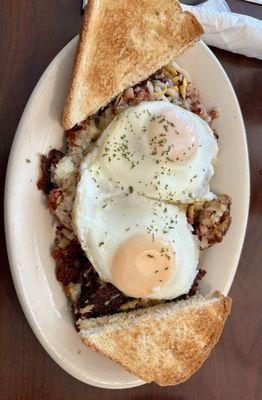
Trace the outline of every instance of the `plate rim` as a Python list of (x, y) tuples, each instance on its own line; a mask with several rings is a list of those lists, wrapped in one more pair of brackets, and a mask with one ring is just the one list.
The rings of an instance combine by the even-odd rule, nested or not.
[[(17, 272), (15, 252), (13, 248), (13, 244), (10, 239), (11, 223), (11, 219), (10, 210), (8, 206), (10, 195), (10, 187), (14, 173), (14, 157), (17, 150), (17, 144), (20, 138), (24, 121), (26, 118), (27, 111), (33, 102), (34, 96), (41, 84), (57, 60), (74, 46), (78, 38), (78, 34), (63, 47), (49, 64), (39, 79), (32, 92), (23, 111), (15, 133), (8, 160), (6, 172), (4, 196), (4, 221), (6, 242), (9, 265), (13, 281), (18, 299), (26, 318), (37, 339), (49, 355), (58, 365), (75, 378), (87, 384), (97, 387), (109, 389), (119, 389), (130, 388), (140, 386), (146, 383), (138, 379), (131, 383), (127, 383), (112, 385), (105, 384), (104, 382), (91, 380), (86, 376), (79, 375), (78, 371), (74, 369), (70, 363), (65, 362), (65, 360), (55, 352), (44, 335), (39, 328), (36, 322), (31, 308), (28, 304), (19, 273)], [(245, 219), (243, 222), (244, 230), (242, 236), (242, 243), (235, 268), (231, 273), (231, 277), (224, 291), (227, 296), (234, 279), (241, 255), (245, 238), (249, 213), (250, 197), (250, 167), (246, 131), (240, 106), (232, 84), (224, 69), (214, 54), (203, 41), (199, 41), (199, 45), (203, 47), (208, 54), (216, 64), (220, 71), (224, 76), (230, 89), (235, 102), (238, 118), (242, 129), (246, 155), (247, 179), (247, 185), (246, 198), (247, 203)]]

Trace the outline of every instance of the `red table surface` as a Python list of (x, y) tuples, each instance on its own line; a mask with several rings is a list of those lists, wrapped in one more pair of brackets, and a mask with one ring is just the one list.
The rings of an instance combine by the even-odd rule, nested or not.
[[(0, 400), (22, 400), (39, 399), (43, 400), (70, 399), (124, 399), (203, 400), (262, 400), (262, 211), (262, 62), (257, 60), (219, 50), (213, 49), (226, 71), (236, 91), (242, 110), (247, 131), (251, 171), (251, 193), (250, 214), (245, 243), (238, 269), (230, 294), (234, 300), (233, 311), (218, 345), (206, 363), (189, 381), (176, 387), (161, 388), (154, 384), (123, 391), (117, 391), (98, 389), (81, 383), (62, 370), (48, 355), (40, 345), (30, 328), (20, 307), (12, 282), (6, 252), (2, 217), (0, 260), (1, 258), (0, 300)], [(0, 162), (0, 174), (1, 192), (3, 194), (6, 166), (11, 145), (20, 118), (27, 101), (35, 85), (48, 64), (56, 55), (79, 31), (81, 21), (79, 0), (19, 0), (0, 1), (0, 125), (1, 129)], [(262, 19), (262, 6), (238, 0), (229, 0), (232, 11), (248, 14)]]

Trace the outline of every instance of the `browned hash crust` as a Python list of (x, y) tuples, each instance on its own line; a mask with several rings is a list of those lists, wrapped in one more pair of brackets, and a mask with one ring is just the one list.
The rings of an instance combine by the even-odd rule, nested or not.
[(56, 165), (64, 156), (64, 155), (61, 151), (54, 149), (52, 149), (48, 154), (47, 156), (43, 155), (41, 155), (40, 167), (41, 169), (40, 177), (37, 183), (37, 185), (38, 189), (43, 191), (45, 194), (49, 194), (50, 192), (54, 187), (53, 183), (51, 181), (51, 167)]
[(56, 262), (57, 266), (56, 270), (56, 274), (57, 280), (61, 282), (64, 286), (71, 282), (76, 283), (81, 282), (81, 275), (83, 272), (91, 267), (91, 263), (89, 261), (86, 257), (76, 237), (71, 240), (65, 240), (65, 244), (62, 249), (59, 243), (59, 235), (61, 235), (64, 227), (60, 225), (55, 229), (57, 229), (56, 236), (55, 247), (52, 251), (52, 256)]
[(231, 223), (231, 217), (230, 212), (231, 204), (231, 200), (229, 196), (225, 194), (221, 194), (216, 199), (209, 201), (200, 201), (190, 205), (187, 210), (187, 216), (188, 222), (192, 225), (194, 230), (193, 233), (198, 236), (200, 243), (200, 247), (202, 250), (222, 241), (225, 235), (228, 230)]
[[(52, 256), (56, 262), (56, 277), (63, 285), (65, 288), (70, 282), (82, 284), (79, 298), (75, 304), (73, 304), (75, 311), (83, 309), (88, 305), (92, 305), (92, 311), (80, 314), (89, 317), (93, 317), (117, 312), (122, 304), (124, 304), (129, 298), (119, 291), (118, 289), (108, 282), (103, 282), (98, 275), (85, 255), (76, 237), (72, 239), (66, 239), (63, 234), (64, 227), (61, 225), (57, 227), (55, 247), (52, 251)], [(63, 235), (63, 242), (60, 240)], [(64, 246), (60, 246), (62, 242)]]
[(196, 277), (188, 294), (189, 297), (191, 297), (195, 295), (197, 291), (199, 286), (199, 282), (203, 279), (206, 274), (206, 271), (202, 269), (199, 269), (198, 273)]

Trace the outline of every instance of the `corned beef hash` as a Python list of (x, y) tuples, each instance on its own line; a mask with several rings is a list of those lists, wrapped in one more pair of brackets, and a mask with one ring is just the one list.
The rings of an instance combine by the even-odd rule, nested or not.
[(41, 158), (41, 176), (37, 185), (48, 197), (49, 210), (57, 219), (55, 244), (51, 254), (56, 262), (56, 277), (63, 285), (77, 319), (102, 316), (192, 296), (196, 293), (198, 282), (206, 273), (198, 263), (199, 252), (221, 241), (231, 224), (229, 195), (213, 193), (209, 185), (214, 172), (216, 159), (218, 155), (219, 139), (217, 134), (212, 128), (212, 121), (219, 116), (216, 108), (207, 110), (200, 100), (199, 94), (187, 73), (172, 61), (145, 80), (125, 90), (106, 106), (65, 133), (66, 151), (52, 150)]

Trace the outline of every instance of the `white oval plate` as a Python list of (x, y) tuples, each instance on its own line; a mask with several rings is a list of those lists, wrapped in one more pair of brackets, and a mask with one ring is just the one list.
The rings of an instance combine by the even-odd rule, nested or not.
[[(53, 147), (60, 148), (63, 141), (63, 131), (60, 125), (60, 120), (71, 70), (76, 43), (76, 37), (61, 51), (49, 66), (39, 81), (32, 94), (25, 109), (16, 133), (9, 160), (6, 181), (5, 206), (5, 222), (8, 253), (13, 279), (19, 299), (27, 319), (40, 342), (53, 359), (65, 370), (79, 380), (95, 386), (107, 388), (129, 388), (143, 384), (143, 382), (103, 356), (88, 349), (82, 344), (74, 328), (72, 315), (70, 311), (61, 285), (57, 282), (54, 271), (55, 266), (50, 254), (50, 247), (53, 242), (54, 232), (52, 221), (43, 195), (36, 187), (39, 171), (40, 154), (46, 153)], [(215, 127), (219, 134), (220, 153), (213, 185), (214, 190), (227, 193), (233, 197), (232, 215), (233, 221), (229, 231), (222, 244), (213, 247), (203, 254), (202, 264), (208, 272), (202, 286), (203, 293), (209, 293), (217, 289), (227, 294), (233, 281), (241, 251), (247, 222), (249, 201), (249, 165), (245, 131), (239, 106), (233, 89), (222, 67), (209, 49), (201, 41), (177, 60), (189, 73), (196, 85), (200, 90), (203, 103), (207, 106), (218, 106), (221, 110), (220, 118), (216, 122)]]

